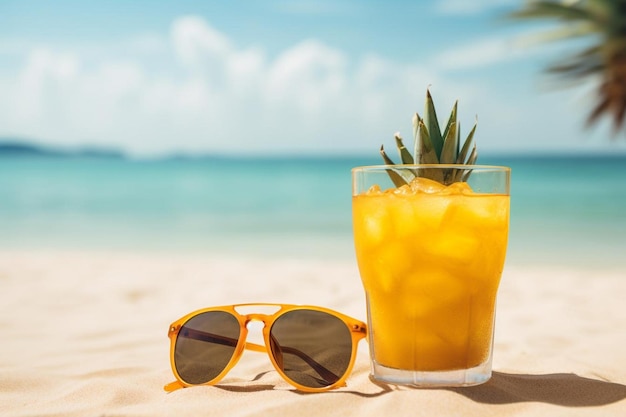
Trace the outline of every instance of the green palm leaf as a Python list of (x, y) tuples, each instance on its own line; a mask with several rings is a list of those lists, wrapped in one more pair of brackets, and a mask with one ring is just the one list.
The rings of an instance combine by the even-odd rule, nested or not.
[(546, 20), (561, 23), (559, 27), (548, 32), (543, 32), (537, 38), (543, 42), (563, 41), (582, 37), (591, 41), (578, 53), (563, 57), (547, 67), (547, 73), (560, 77), (566, 86), (578, 86), (580, 81), (587, 80), (596, 83), (597, 98), (587, 118), (587, 124), (591, 125), (597, 122), (602, 115), (612, 118), (615, 134), (620, 129), (626, 116), (626, 3), (622, 0), (589, 0), (573, 2), (543, 0), (528, 2), (523, 8), (508, 15), (508, 18), (519, 20)]

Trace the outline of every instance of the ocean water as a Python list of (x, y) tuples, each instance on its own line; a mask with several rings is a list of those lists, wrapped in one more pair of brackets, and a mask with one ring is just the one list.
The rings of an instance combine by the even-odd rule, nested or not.
[[(217, 252), (226, 255), (291, 256), (325, 258), (354, 258), (351, 231), (351, 167), (380, 163), (377, 159), (357, 158), (227, 158), (140, 160), (109, 158), (21, 156), (0, 158), (0, 249), (102, 249), (111, 250)], [(481, 159), (479, 163), (505, 165), (512, 167), (511, 200), (511, 225), (507, 262), (514, 264), (551, 263), (598, 267), (626, 266), (626, 157), (527, 157), (502, 156)]]

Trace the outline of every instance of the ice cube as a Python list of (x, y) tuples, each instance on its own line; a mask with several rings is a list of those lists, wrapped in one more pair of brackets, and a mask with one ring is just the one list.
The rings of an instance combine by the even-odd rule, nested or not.
[(374, 184), (376, 185), (373, 185), (367, 190), (365, 194), (368, 195), (378, 195), (382, 194), (382, 192), (379, 185), (378, 184)]
[(416, 177), (411, 181), (410, 186), (413, 191), (417, 193), (419, 192), (426, 193), (430, 194), (439, 192), (445, 189), (444, 185), (436, 181), (427, 178), (421, 177)]
[(442, 189), (438, 194), (445, 195), (457, 195), (462, 194), (464, 195), (473, 194), (473, 191), (469, 185), (465, 182), (456, 182)]
[(405, 184), (405, 185), (402, 186), (397, 188), (393, 191), (394, 194), (402, 196), (412, 195), (415, 194), (415, 193), (410, 186)]
[(392, 291), (406, 279), (413, 266), (413, 260), (410, 254), (410, 247), (408, 247), (401, 241), (391, 240), (383, 243), (369, 253), (372, 255), (370, 262), (375, 275), (378, 288), (386, 292)]
[(470, 265), (475, 259), (480, 256), (481, 244), (481, 240), (482, 236), (471, 230), (456, 230), (445, 228), (448, 230), (442, 230), (440, 234), (436, 239), (432, 239), (430, 243), (429, 252), (451, 268)]

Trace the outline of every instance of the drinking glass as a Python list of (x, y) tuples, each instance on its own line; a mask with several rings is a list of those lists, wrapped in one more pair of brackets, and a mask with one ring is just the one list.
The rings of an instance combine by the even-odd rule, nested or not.
[[(506, 256), (510, 211), (510, 168), (497, 166), (431, 165), (360, 166), (352, 169), (353, 191), (353, 229), (356, 254), (360, 273), (366, 296), (372, 379), (384, 382), (422, 386), (469, 386), (486, 382), (491, 376), (496, 296)], [(442, 185), (441, 178), (456, 179), (452, 184)]]

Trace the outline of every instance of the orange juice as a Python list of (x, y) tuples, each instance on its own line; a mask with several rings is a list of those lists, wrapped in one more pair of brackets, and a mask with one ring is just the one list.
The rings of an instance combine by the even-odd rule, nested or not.
[(358, 264), (368, 303), (371, 351), (376, 361), (385, 367), (418, 371), (443, 371), (473, 368), (489, 359), (492, 342), (496, 296), (506, 253), (509, 218), (509, 195), (474, 193), (466, 183), (456, 183), (446, 187), (434, 181), (418, 178), (409, 185), (384, 191), (374, 185), (369, 191), (353, 196), (353, 230)]

